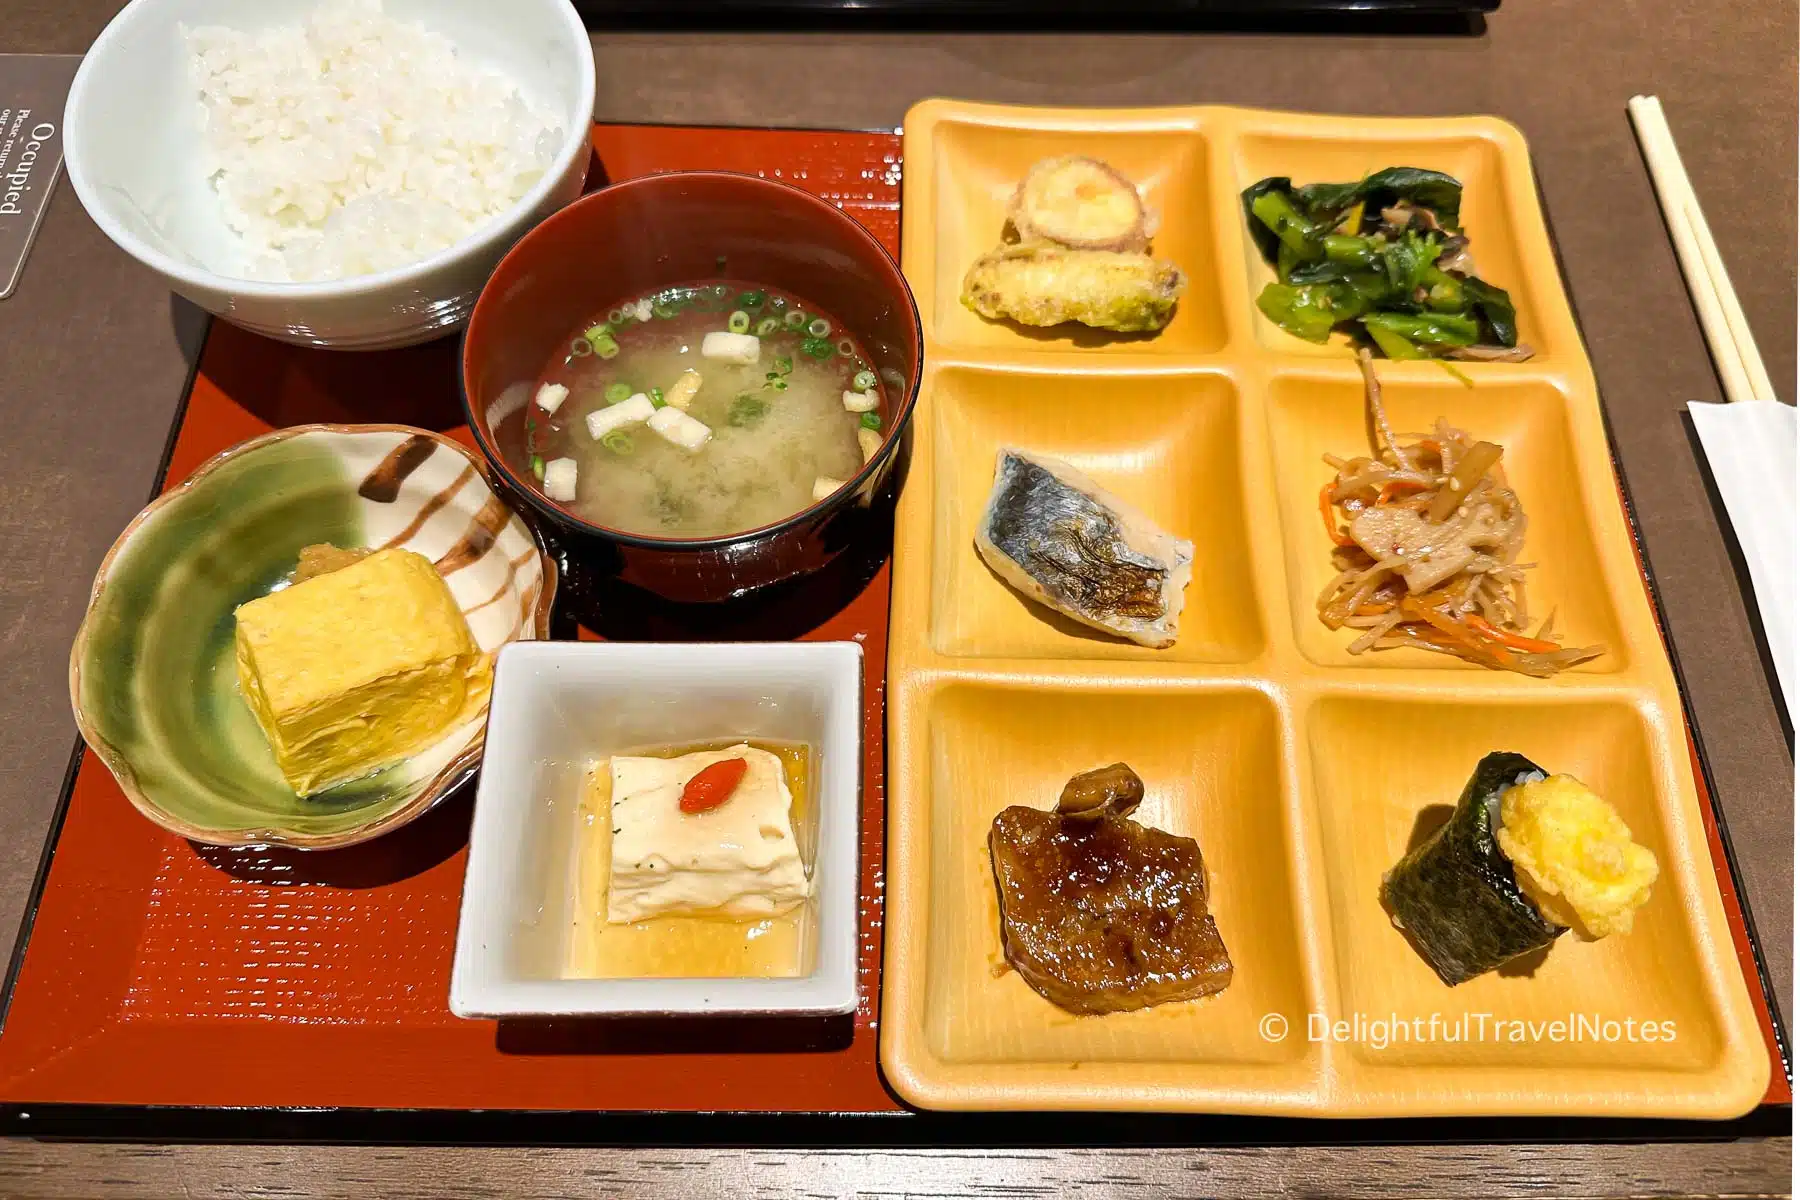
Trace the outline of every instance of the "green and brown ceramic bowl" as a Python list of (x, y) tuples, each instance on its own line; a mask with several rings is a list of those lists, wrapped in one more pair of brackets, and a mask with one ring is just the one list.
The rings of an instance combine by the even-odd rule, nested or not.
[(404, 547), (436, 561), (483, 651), (493, 652), (508, 641), (546, 638), (557, 570), (526, 524), (496, 495), (474, 452), (445, 437), (405, 426), (304, 426), (281, 430), (224, 451), (145, 509), (122, 534), (103, 562), (71, 654), (71, 692), (78, 727), (136, 807), (157, 824), (196, 841), (224, 845), (277, 845), (321, 849), (363, 842), (418, 817), (476, 771), (483, 747), (485, 710), (409, 760), (314, 796), (300, 798), (284, 783), (256, 720), (237, 691), (234, 657), (235, 608), (284, 584), (303, 546), (327, 542), (343, 547)]

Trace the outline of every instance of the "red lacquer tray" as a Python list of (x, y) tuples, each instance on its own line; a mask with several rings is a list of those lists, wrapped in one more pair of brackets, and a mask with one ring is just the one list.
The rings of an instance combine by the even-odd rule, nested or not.
[[(858, 1012), (840, 1028), (796, 1034), (757, 1023), (514, 1026), (455, 1019), (446, 1003), (473, 788), (401, 832), (353, 850), (314, 854), (204, 848), (157, 829), (134, 812), (98, 759), (78, 756), (0, 1031), (0, 1132), (172, 1132), (181, 1136), (232, 1136), (218, 1110), (283, 1110), (283, 1125), (244, 1127), (241, 1136), (377, 1137), (394, 1127), (361, 1122), (309, 1126), (293, 1110), (453, 1110), (496, 1121), (508, 1111), (890, 1114), (901, 1111), (878, 1071), (875, 1031), (882, 931), (884, 696), (889, 579), (885, 565), (851, 603), (804, 636), (862, 641), (865, 649), (865, 758)], [(274, 427), (311, 422), (402, 422), (467, 437), (456, 392), (457, 342), (373, 355), (309, 351), (268, 342), (221, 322), (213, 325), (170, 445), (164, 487), (176, 484), (215, 452)], [(898, 254), (900, 141), (890, 134), (601, 125), (594, 132), (597, 182), (676, 168), (734, 169), (786, 180), (841, 204)], [(1785, 1105), (1790, 1095), (1760, 971), (1712, 808), (1705, 813), (1727, 911), (1776, 1062), (1768, 1103)], [(1115, 1129), (1087, 1115), (1066, 1135), (1091, 1141), (1153, 1135), (1142, 1117)], [(590, 1135), (536, 1119), (481, 1127), (509, 1140)], [(1296, 1141), (1325, 1135), (1270, 1132), (1283, 1123), (1265, 1121), (1228, 1136)], [(933, 1138), (975, 1136), (966, 1114)], [(170, 1124), (170, 1113), (206, 1109), (206, 1124)], [(445, 1136), (407, 1126), (406, 1137)], [(1445, 1122), (1444, 1137), (1471, 1136)], [(1036, 1122), (1026, 1136), (1053, 1136)], [(1728, 1135), (1742, 1123), (1706, 1127)]]
[[(473, 788), (396, 835), (346, 851), (312, 854), (203, 848), (156, 828), (135, 813), (97, 757), (81, 760), (0, 1038), (0, 1101), (34, 1104), (606, 1110), (891, 1111), (898, 1107), (879, 1079), (874, 1029), (881, 935), (884, 696), (889, 579), (885, 565), (854, 601), (805, 637), (863, 642), (866, 709), (859, 1011), (843, 1029), (811, 1033), (783, 1052), (782, 1032), (752, 1027), (671, 1030), (511, 1027), (454, 1018), (447, 998)], [(164, 485), (172, 487), (217, 451), (274, 427), (311, 422), (399, 422), (443, 430), (468, 441), (457, 396), (457, 339), (394, 353), (352, 354), (289, 348), (218, 322), (213, 324), (173, 443)], [(739, 170), (784, 179), (843, 205), (898, 255), (898, 138), (885, 134), (597, 127), (593, 140), (604, 180), (688, 167)]]

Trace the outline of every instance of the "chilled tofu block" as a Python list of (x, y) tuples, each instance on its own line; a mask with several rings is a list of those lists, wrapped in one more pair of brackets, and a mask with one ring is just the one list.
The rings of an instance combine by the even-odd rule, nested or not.
[(236, 610), (236, 665), (241, 692), (262, 728), (284, 777), (299, 795), (309, 795), (413, 755), (482, 709), (491, 687), (491, 660), (474, 642), (465, 617), (431, 561), (411, 551), (390, 548), (247, 603)]
[[(691, 753), (673, 758), (615, 756), (595, 769), (611, 771), (612, 845), (607, 906), (609, 923), (631, 923), (666, 914), (705, 914), (740, 919), (758, 919), (786, 913), (806, 899), (809, 885), (790, 819), (792, 800), (780, 760), (772, 753), (742, 744), (722, 750)], [(727, 801), (702, 813), (682, 812), (681, 798), (688, 781), (709, 765), (738, 757), (747, 763), (743, 777)]]

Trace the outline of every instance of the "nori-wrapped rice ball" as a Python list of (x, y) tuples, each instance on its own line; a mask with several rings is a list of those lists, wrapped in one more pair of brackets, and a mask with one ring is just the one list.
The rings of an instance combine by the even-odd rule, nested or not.
[(1498, 751), (1485, 756), (1476, 767), (1448, 820), (1421, 846), (1407, 854), (1384, 877), (1381, 896), (1392, 917), (1447, 985), (1456, 985), (1494, 969), (1519, 956), (1550, 945), (1566, 929), (1548, 919), (1518, 883), (1512, 864), (1494, 840), (1503, 791), (1517, 784), (1546, 778), (1546, 772), (1522, 755)]

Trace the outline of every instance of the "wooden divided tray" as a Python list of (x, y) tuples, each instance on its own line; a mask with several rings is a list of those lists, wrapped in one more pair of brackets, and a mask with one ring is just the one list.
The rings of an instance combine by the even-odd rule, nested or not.
[[(1080, 112), (932, 102), (914, 108), (905, 127), (903, 264), (920, 306), (928, 345), (913, 464), (897, 522), (890, 676), (889, 881), (881, 1059), (891, 1086), (920, 1107), (1179, 1110), (1334, 1115), (1739, 1115), (1765, 1097), (1772, 1073), (1759, 987), (1747, 986), (1689, 752), (1682, 706), (1621, 503), (1596, 388), (1562, 283), (1521, 133), (1498, 119), (1368, 120), (1207, 107)], [(1507, 472), (1529, 515), (1530, 590), (1574, 644), (1605, 642), (1608, 654), (1547, 682), (1408, 649), (1353, 656), (1316, 617), (1313, 600), (1335, 573), (1317, 505), (1326, 453), (1367, 453), (1362, 379), (1346, 345), (1311, 346), (1264, 319), (1253, 300), (1272, 275), (1248, 238), (1239, 191), (1271, 174), (1302, 182), (1354, 179), (1391, 164), (1444, 170), (1465, 182), (1462, 220), (1485, 279), (1510, 290), (1535, 357), (1525, 364), (1467, 364), (1468, 387), (1431, 361), (1378, 364), (1395, 429), (1430, 429), (1438, 416), (1505, 447)], [(1209, 1000), (1099, 1017), (1070, 1017), (1005, 969), (986, 836), (993, 815), (1012, 803), (1049, 807), (1071, 774), (1118, 759), (1133, 765), (1149, 789), (1139, 820), (1198, 839), (1208, 865), (1213, 911), (1236, 968), (1230, 988)], [(1423, 809), (1454, 803), (1477, 760), (1492, 750), (1515, 750), (1608, 796), (1663, 869), (1632, 934), (1589, 944), (1566, 938), (1528, 975), (1504, 969), (1449, 990), (1390, 922), (1377, 896), (1382, 875), (1405, 853)], [(1167, 329), (1150, 338), (1034, 330), (982, 319), (959, 303), (963, 272), (1000, 239), (1008, 197), (1034, 161), (1071, 153), (1103, 158), (1137, 183), (1161, 219), (1153, 250), (1187, 272), (1188, 289)], [(1196, 547), (1177, 643), (1160, 651), (1087, 632), (1024, 601), (983, 564), (972, 543), (1002, 446), (1063, 458)]]
[[(77, 754), (8, 990), (0, 1044), (0, 1130), (205, 1137), (656, 1138), (666, 1125), (622, 1124), (623, 1114), (896, 1114), (907, 1101), (953, 1107), (1167, 1107), (1303, 1113), (1608, 1112), (1739, 1113), (1765, 1093), (1768, 1019), (1717, 828), (1688, 768), (1679, 701), (1631, 560), (1590, 379), (1557, 281), (1518, 136), (1497, 122), (1344, 124), (1194, 110), (1078, 119), (929, 105), (909, 125), (907, 265), (932, 347), (897, 555), (893, 805), (883, 822), (889, 575), (884, 567), (851, 602), (803, 636), (863, 641), (867, 673), (859, 1010), (847, 1020), (510, 1024), (455, 1019), (447, 995), (473, 788), (411, 826), (360, 848), (312, 853), (207, 848), (166, 833), (136, 815), (98, 759)], [(1568, 625), (1604, 636), (1618, 652), (1583, 675), (1545, 687), (1403, 660), (1352, 661), (1306, 618), (1323, 555), (1305, 519), (1321, 449), (1356, 444), (1354, 372), (1335, 355), (1298, 356), (1247, 307), (1256, 271), (1230, 210), (1237, 179), (1277, 170), (1351, 173), (1405, 153), (1469, 179), (1469, 214), (1502, 284), (1520, 287), (1527, 335), (1548, 352), (1524, 371), (1482, 371), (1472, 394), (1427, 369), (1395, 372), (1394, 404), (1409, 421), (1445, 408), (1507, 444), (1526, 498), (1543, 516), (1544, 583), (1563, 593)], [(980, 836), (999, 803), (1042, 799), (1074, 766), (1128, 757), (1153, 785), (1148, 817), (1199, 836), (1218, 881), (1218, 914), (1240, 974), (1223, 998), (1184, 1012), (1081, 1023), (1056, 1017), (1014, 979), (993, 978), (995, 923)], [(1513, 979), (1441, 994), (1383, 926), (1371, 889), (1419, 807), (1448, 799), (1478, 752), (1505, 743), (1583, 776), (1617, 800), (1666, 865), (1658, 896), (1629, 940), (1560, 950), (1529, 993)], [(955, 280), (974, 248), (995, 237), (1003, 188), (1039, 153), (1095, 150), (1149, 185), (1167, 220), (1158, 246), (1190, 271), (1193, 290), (1164, 338), (1094, 351), (984, 325), (955, 305)], [(1201, 543), (1181, 644), (1163, 656), (1069, 635), (1024, 608), (981, 570), (968, 544), (994, 445), (1005, 440), (1066, 454)], [(221, 449), (276, 427), (313, 422), (400, 422), (467, 436), (456, 394), (456, 340), (381, 355), (302, 351), (214, 323), (168, 444), (164, 489)], [(595, 130), (595, 183), (666, 169), (725, 168), (781, 178), (835, 200), (898, 250), (902, 143), (894, 134), (601, 126)], [(1539, 1050), (1386, 1053), (1255, 1040), (1260, 1014), (1478, 1008), (1534, 1016), (1566, 1006), (1678, 1018), (1684, 1039), (1670, 1059), (1577, 1046), (1552, 1077)], [(885, 1066), (876, 1062), (885, 890), (893, 895)], [(650, 622), (598, 630), (608, 636), (697, 636)], [(1072, 1137), (1146, 1137), (1141, 1120), (1108, 1135), (1084, 1119)], [(976, 1136), (959, 1117), (929, 1126), (936, 1141)], [(556, 636), (594, 636), (560, 614)], [(1779, 1069), (1766, 1098), (1787, 1101)]]

